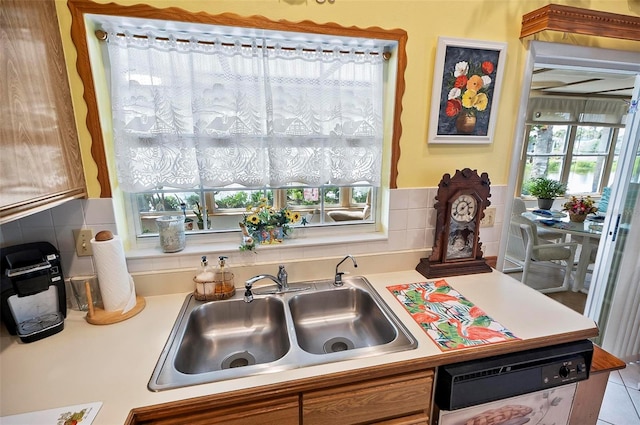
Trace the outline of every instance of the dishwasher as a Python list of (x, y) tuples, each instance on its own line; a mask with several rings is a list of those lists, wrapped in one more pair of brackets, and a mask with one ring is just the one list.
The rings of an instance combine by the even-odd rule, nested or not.
[(568, 424), (578, 381), (588, 379), (593, 353), (593, 345), (588, 339), (551, 346), (438, 367), (434, 399), (434, 425), (557, 425)]

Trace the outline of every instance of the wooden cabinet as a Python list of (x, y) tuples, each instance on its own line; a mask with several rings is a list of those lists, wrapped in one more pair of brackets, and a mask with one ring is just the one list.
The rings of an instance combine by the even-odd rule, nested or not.
[(4, 223), (72, 199), (86, 196), (86, 188), (65, 63), (54, 0), (2, 0), (0, 10), (0, 46), (1, 68), (0, 89), (0, 114), (2, 121), (0, 128), (0, 223)]
[(299, 404), (297, 395), (278, 398), (268, 398), (263, 401), (257, 401), (244, 403), (239, 399), (226, 405), (219, 405), (215, 403), (199, 403), (195, 405), (191, 404), (189, 400), (166, 404), (146, 412), (138, 409), (135, 420), (132, 421), (131, 414), (127, 423), (163, 425), (213, 425), (217, 424), (232, 425), (249, 425), (253, 424), (270, 425), (299, 425)]
[(266, 386), (133, 409), (127, 420), (126, 425), (140, 424), (169, 425), (179, 424), (274, 425), (335, 425), (364, 424), (397, 425), (429, 425), (434, 373), (432, 368), (420, 367), (420, 360), (411, 361), (322, 376)]
[(397, 418), (407, 418), (408, 423), (427, 423), (429, 416), (428, 410), (433, 378), (433, 374), (428, 372), (415, 373), (384, 378), (333, 388), (306, 392), (302, 394), (302, 424), (309, 425), (339, 424), (343, 425), (373, 423), (397, 424), (404, 423), (405, 419), (393, 419)]

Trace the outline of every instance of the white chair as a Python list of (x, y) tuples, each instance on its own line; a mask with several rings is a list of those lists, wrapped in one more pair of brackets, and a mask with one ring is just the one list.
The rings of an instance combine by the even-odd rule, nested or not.
[[(565, 240), (565, 234), (551, 230), (547, 229), (538, 229), (538, 237), (546, 240), (553, 241), (557, 241), (561, 242)], [(521, 198), (514, 198), (513, 202), (512, 215), (516, 215), (520, 216), (523, 213), (527, 211), (525, 203)]]
[(539, 238), (536, 224), (524, 217), (512, 216), (511, 225), (519, 227), (524, 245), (524, 258), (522, 262), (522, 273), (521, 282), (527, 284), (530, 268), (533, 263), (543, 263), (547, 266), (564, 268), (564, 277), (562, 286), (542, 289), (537, 289), (543, 293), (565, 291), (569, 290), (570, 286), (571, 272), (573, 268), (577, 243), (555, 243)]

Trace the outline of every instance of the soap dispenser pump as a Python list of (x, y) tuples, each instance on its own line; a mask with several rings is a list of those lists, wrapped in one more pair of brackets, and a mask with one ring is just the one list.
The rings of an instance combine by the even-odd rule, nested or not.
[(214, 281), (215, 285), (214, 290), (214, 299), (219, 300), (231, 298), (235, 293), (235, 288), (234, 275), (230, 267), (227, 266), (226, 261), (227, 257), (223, 256), (219, 256), (218, 266), (217, 267), (214, 274)]
[(194, 297), (198, 300), (205, 301), (213, 299), (214, 289), (214, 272), (209, 264), (206, 256), (202, 256), (200, 266), (196, 275), (194, 278), (195, 286)]

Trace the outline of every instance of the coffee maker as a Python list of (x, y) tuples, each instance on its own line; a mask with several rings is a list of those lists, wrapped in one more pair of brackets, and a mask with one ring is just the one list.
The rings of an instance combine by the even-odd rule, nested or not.
[(10, 334), (19, 336), (21, 341), (27, 343), (36, 341), (59, 332), (63, 330), (67, 310), (65, 284), (61, 268), (59, 251), (47, 241), (30, 243), (0, 248), (0, 261), (2, 273), (0, 298), (1, 318)]

